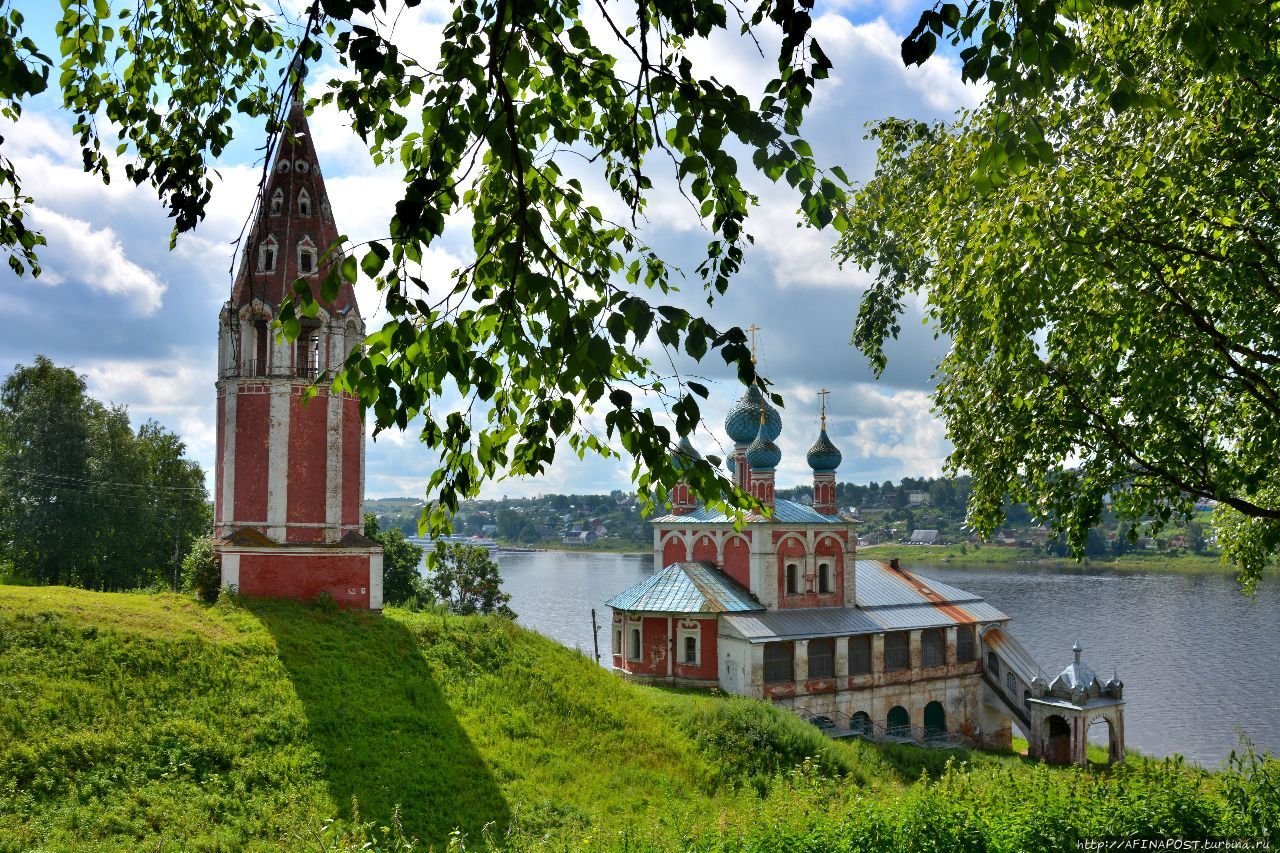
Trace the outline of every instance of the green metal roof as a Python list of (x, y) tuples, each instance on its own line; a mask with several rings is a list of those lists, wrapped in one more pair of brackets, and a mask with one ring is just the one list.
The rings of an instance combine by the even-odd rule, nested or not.
[(667, 567), (616, 596), (607, 605), (617, 610), (670, 613), (711, 613), (764, 611), (764, 607), (744, 586), (710, 565), (699, 562), (677, 562)]

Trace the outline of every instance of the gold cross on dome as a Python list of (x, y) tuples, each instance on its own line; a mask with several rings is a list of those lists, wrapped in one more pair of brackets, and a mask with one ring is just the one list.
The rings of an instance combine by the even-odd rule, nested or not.
[(750, 332), (752, 337), (751, 346), (751, 360), (753, 365), (757, 362), (756, 349), (756, 333), (762, 330), (760, 327), (753, 323), (746, 331)]
[(830, 390), (823, 388), (818, 393), (821, 399), (821, 429), (825, 431), (827, 396), (830, 394)]

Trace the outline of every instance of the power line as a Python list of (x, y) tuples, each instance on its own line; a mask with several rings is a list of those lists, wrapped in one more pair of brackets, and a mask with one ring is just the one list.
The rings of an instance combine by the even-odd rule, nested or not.
[(203, 493), (206, 491), (201, 487), (174, 486), (152, 483), (141, 483), (103, 480), (90, 477), (82, 477), (29, 470), (0, 467), (0, 471), (18, 476), (23, 476), (34, 479), (59, 481), (73, 485), (105, 485), (154, 491), (158, 490), (169, 491), (182, 491)]

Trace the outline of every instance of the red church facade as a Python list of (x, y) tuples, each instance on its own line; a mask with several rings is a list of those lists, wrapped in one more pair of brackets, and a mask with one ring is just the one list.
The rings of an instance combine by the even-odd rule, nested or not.
[(222, 569), (222, 583), (247, 595), (311, 600), (326, 594), (346, 608), (381, 609), (382, 548), (361, 535), (365, 441), (359, 399), (333, 389), (332, 380), (352, 350), (364, 340), (364, 327), (351, 285), (345, 282), (332, 302), (321, 302), (316, 318), (303, 318), (300, 338), (292, 342), (277, 340), (272, 324), (295, 279), (309, 279), (315, 295), (329, 266), (343, 262), (340, 252), (321, 258), (339, 235), (303, 109), (295, 97), (246, 246), (231, 297), (220, 314), (215, 505), (215, 542)]
[[(768, 700), (845, 731), (915, 740), (942, 737), (993, 746), (1008, 745), (1012, 707), (984, 682), (983, 628), (1006, 625), (1008, 617), (973, 594), (920, 577), (896, 564), (857, 559), (854, 522), (837, 511), (835, 473), (842, 456), (827, 437), (825, 409), (818, 437), (806, 456), (813, 473), (814, 499), (812, 506), (775, 498), (774, 476), (782, 455), (776, 444), (782, 419), (754, 385), (728, 413), (724, 427), (734, 443), (728, 466), (735, 485), (760, 499), (766, 511), (740, 519), (697, 505), (684, 486), (673, 491), (670, 514), (653, 519), (656, 573), (611, 599), (612, 666), (630, 679), (709, 688)], [(1034, 675), (1010, 639), (997, 654), (1026, 681)], [(696, 448), (685, 438), (675, 450), (676, 458), (698, 459)], [(1020, 681), (1009, 695), (1015, 705), (1021, 702)]]

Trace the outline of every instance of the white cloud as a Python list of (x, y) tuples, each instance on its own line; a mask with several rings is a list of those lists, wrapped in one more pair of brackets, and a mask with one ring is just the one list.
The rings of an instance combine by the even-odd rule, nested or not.
[(81, 283), (92, 289), (123, 297), (129, 304), (132, 311), (150, 317), (160, 309), (166, 286), (152, 273), (129, 259), (116, 232), (109, 227), (95, 228), (90, 222), (66, 216), (36, 205), (30, 212), (33, 223), (44, 235), (49, 245), (41, 251), (41, 260), (51, 283), (60, 284), (68, 280)]

